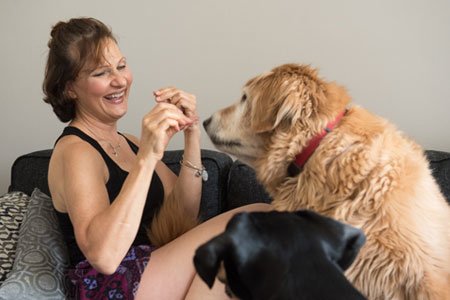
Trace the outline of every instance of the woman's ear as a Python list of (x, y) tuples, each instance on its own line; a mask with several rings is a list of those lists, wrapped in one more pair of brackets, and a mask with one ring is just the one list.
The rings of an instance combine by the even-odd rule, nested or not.
[(71, 99), (76, 99), (78, 98), (77, 95), (74, 90), (73, 85), (74, 84), (73, 81), (69, 81), (68, 83), (67, 81), (64, 92), (64, 96)]

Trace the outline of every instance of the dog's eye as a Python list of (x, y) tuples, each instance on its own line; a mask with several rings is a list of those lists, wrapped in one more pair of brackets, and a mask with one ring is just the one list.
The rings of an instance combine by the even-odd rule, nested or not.
[(241, 100), (241, 102), (243, 102), (247, 99), (247, 95), (245, 94), (243, 94)]

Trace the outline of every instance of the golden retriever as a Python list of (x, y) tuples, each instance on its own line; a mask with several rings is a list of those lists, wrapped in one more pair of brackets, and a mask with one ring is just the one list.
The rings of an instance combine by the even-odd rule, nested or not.
[(218, 149), (233, 155), (254, 168), (258, 178), (272, 196), (275, 209), (291, 211), (309, 209), (364, 230), (367, 240), (355, 262), (346, 272), (347, 277), (357, 289), (370, 299), (450, 299), (450, 208), (433, 177), (422, 148), (387, 121), (358, 106), (350, 106), (350, 97), (344, 88), (333, 82), (329, 82), (319, 77), (316, 70), (307, 65), (285, 64), (248, 81), (243, 88), (242, 98), (236, 103), (213, 114), (204, 124), (207, 133)]

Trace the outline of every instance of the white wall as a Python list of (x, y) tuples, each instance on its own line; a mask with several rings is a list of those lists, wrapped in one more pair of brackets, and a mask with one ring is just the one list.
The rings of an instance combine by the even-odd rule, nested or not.
[[(391, 120), (426, 148), (450, 151), (449, 127), (450, 91), (450, 0), (387, 0), (369, 1), (359, 0), (323, 1), (202, 0), (128, 1), (80, 0), (74, 1), (52, 0), (0, 0), (0, 30), (1, 34), (0, 63), (1, 116), (0, 121), (1, 152), (0, 157), (0, 194), (6, 191), (9, 181), (11, 164), (17, 156), (36, 150), (50, 148), (64, 125), (59, 122), (47, 104), (43, 103), (41, 87), (50, 28), (57, 21), (79, 16), (92, 16), (100, 19), (112, 27), (131, 66), (135, 78), (129, 113), (121, 123), (121, 130), (139, 135), (141, 116), (153, 106), (152, 90), (167, 85), (174, 85), (197, 94), (200, 114), (203, 120), (214, 111), (230, 103), (239, 97), (241, 85), (249, 78), (276, 65), (288, 62), (308, 63), (320, 68), (323, 77), (339, 82), (348, 88), (355, 102)], [(181, 135), (171, 142), (170, 149), (182, 147)], [(202, 141), (204, 148), (213, 148), (204, 133)]]

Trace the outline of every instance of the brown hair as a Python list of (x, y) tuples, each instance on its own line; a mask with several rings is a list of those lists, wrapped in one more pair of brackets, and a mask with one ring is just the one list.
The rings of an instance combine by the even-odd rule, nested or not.
[(54, 112), (62, 122), (67, 122), (72, 120), (75, 116), (75, 101), (67, 95), (66, 90), (67, 83), (76, 79), (83, 67), (88, 63), (93, 63), (98, 64), (102, 62), (104, 44), (109, 40), (117, 42), (110, 28), (100, 21), (93, 18), (73, 18), (66, 22), (59, 22), (51, 29), (51, 37), (48, 43), (49, 51), (45, 72), (44, 82), (43, 83), (44, 101), (52, 106)]

